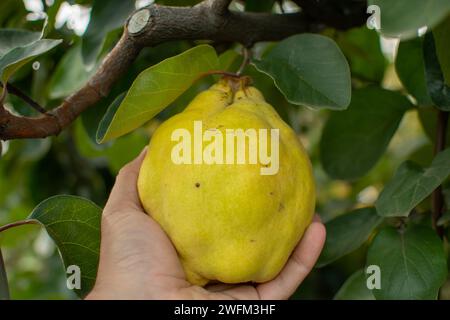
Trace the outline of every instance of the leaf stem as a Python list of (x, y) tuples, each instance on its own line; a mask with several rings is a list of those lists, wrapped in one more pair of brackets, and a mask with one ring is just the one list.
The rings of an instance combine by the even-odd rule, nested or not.
[(251, 57), (251, 53), (250, 49), (244, 46), (242, 50), (243, 56), (243, 60), (241, 64), (241, 65), (236, 73), (236, 74), (240, 76), (244, 70), (247, 65), (249, 64)]
[(0, 300), (9, 300), (10, 298), (9, 289), (6, 271), (4, 260), (3, 258), (1, 248), (0, 251)]
[[(6, 270), (5, 265), (2, 254), (1, 249), (0, 250), (0, 300), (8, 300), (10, 299), (9, 288)], [(0, 227), (0, 232), (7, 230), (14, 227), (23, 225), (28, 224), (38, 224), (38, 222), (34, 220), (23, 220), (19, 221), (4, 225)]]
[(18, 226), (29, 224), (37, 224), (39, 223), (35, 220), (21, 220), (12, 223), (1, 226), (0, 227), (0, 232), (2, 232), (11, 228)]
[[(437, 187), (432, 194), (432, 219), (433, 227), (436, 231), (438, 235), (442, 238), (444, 234), (444, 230), (442, 226), (438, 226), (437, 223), (442, 215), (444, 207), (444, 199), (442, 191), (442, 186)], [(448, 124), (449, 112), (439, 110), (437, 117), (437, 121), (436, 136), (434, 152), (435, 155), (444, 150), (446, 146), (446, 137)]]
[(218, 75), (227, 76), (233, 78), (240, 78), (240, 76), (238, 74), (226, 71), (218, 70), (213, 70), (206, 72), (200, 75), (199, 78), (200, 78), (211, 75)]

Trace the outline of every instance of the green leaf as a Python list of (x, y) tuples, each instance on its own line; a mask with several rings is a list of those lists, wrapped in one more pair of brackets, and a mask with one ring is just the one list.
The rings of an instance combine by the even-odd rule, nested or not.
[(377, 162), (384, 153), (392, 137), (396, 131), (405, 112), (411, 107), (411, 103), (401, 94), (376, 87), (368, 87), (354, 91), (351, 103), (348, 110), (332, 113), (324, 127), (320, 144), (320, 154), (322, 165), (327, 174), (336, 179), (356, 179), (366, 174)]
[(89, 200), (83, 198), (72, 196), (61, 195), (49, 198), (40, 203), (33, 211), (29, 218), (38, 222), (43, 226), (54, 241), (59, 250), (66, 270), (68, 266), (75, 265), (79, 267), (81, 272), (81, 289), (73, 289), (81, 298), (89, 293), (94, 285), (97, 272), (100, 244), (100, 226), (102, 209)]
[(30, 32), (25, 30), (9, 29), (0, 29), (0, 78), (3, 83), (7, 82), (10, 76), (22, 66), (28, 62), (34, 57), (50, 50), (63, 41), (60, 40), (41, 39), (43, 33), (39, 32)]
[(108, 111), (100, 125), (97, 138), (100, 143), (118, 137), (127, 133), (140, 126), (152, 118), (166, 107), (191, 86), (197, 79), (210, 70), (216, 70), (219, 64), (217, 56), (214, 49), (208, 45), (200, 45), (175, 56), (167, 59), (143, 71), (135, 80), (116, 112), (112, 115), (113, 111)]
[(397, 171), (391, 181), (388, 182), (376, 202), (377, 211), (379, 215), (387, 217), (405, 217), (409, 215), (411, 210), (415, 207), (435, 190), (450, 174), (450, 147), (437, 155), (432, 162), (430, 167), (425, 169), (414, 163), (409, 161), (402, 164)]
[(380, 7), (381, 19), (381, 30), (382, 34), (388, 37), (398, 37), (405, 39), (417, 37), (419, 29), (425, 26), (432, 28), (445, 18), (450, 12), (450, 2), (447, 0), (388, 0), (369, 0), (369, 5), (376, 5)]
[(447, 278), (447, 265), (442, 242), (431, 228), (416, 226), (403, 230), (398, 230), (394, 228), (387, 228), (382, 230), (374, 239), (368, 251), (366, 266), (375, 265), (379, 267), (381, 272), (381, 288), (377, 290), (373, 290), (373, 293), (377, 299), (436, 299), (440, 288)]
[(433, 103), (428, 93), (425, 77), (425, 69), (423, 53), (423, 38), (418, 38), (412, 40), (402, 41), (399, 46), (395, 63), (396, 71), (404, 87), (417, 101), (418, 105), (432, 105)]
[(92, 67), (95, 63), (104, 43), (105, 38), (108, 33), (124, 25), (125, 22), (128, 17), (135, 9), (135, 1), (129, 0), (109, 0), (107, 5), (102, 1), (98, 0), (94, 0), (92, 7), (90, 20), (87, 28), (82, 38), (82, 55), (84, 63), (87, 67)]
[(437, 108), (446, 111), (450, 111), (450, 87), (446, 83), (444, 77), (437, 54), (436, 49), (433, 33), (429, 33), (425, 35), (424, 46), (424, 55), (426, 76), (428, 91), (432, 100), (435, 104)]
[(373, 81), (379, 83), (382, 81), (387, 64), (387, 61), (381, 49), (379, 34), (375, 31), (365, 27), (355, 28), (343, 33), (338, 34), (337, 42), (349, 62), (352, 76), (360, 77), (364, 80)]
[(19, 47), (12, 50), (0, 58), (0, 70), (1, 78), (2, 82), (6, 83), (11, 75), (15, 72), (21, 67), (28, 62), (34, 57), (44, 53), (50, 50), (62, 42), (62, 40), (57, 40), (41, 39), (29, 45), (23, 47)]
[(40, 39), (41, 37), (41, 32), (33, 32), (25, 30), (15, 29), (0, 29), (0, 59), (7, 53), (16, 48), (28, 45)]
[(358, 271), (351, 275), (345, 282), (336, 294), (333, 299), (336, 300), (376, 300), (371, 290), (367, 289), (366, 277), (363, 269)]
[(284, 95), (288, 101), (294, 104), (303, 105), (316, 109), (325, 108), (340, 110), (348, 107), (351, 97), (351, 87), (350, 68), (343, 54), (334, 41), (327, 37), (314, 34), (303, 34), (293, 36), (280, 42), (260, 61), (255, 63), (257, 68), (274, 79), (275, 84)]
[(245, 11), (256, 12), (270, 12), (272, 9), (275, 2), (275, 0), (267, 0), (263, 1), (259, 0), (246, 0), (245, 3)]
[(100, 144), (103, 140), (108, 129), (116, 113), (124, 99), (127, 93), (128, 92), (123, 92), (118, 96), (116, 97), (108, 108), (106, 112), (100, 122), (98, 126), (97, 132), (96, 135), (96, 142)]
[(378, 216), (376, 210), (372, 206), (367, 208), (357, 209), (346, 214), (340, 216), (326, 223), (327, 235), (325, 245), (317, 264), (318, 267), (322, 267), (359, 248), (369, 237), (375, 228), (383, 221), (382, 217)]
[(449, 35), (450, 29), (450, 16), (436, 27), (433, 31), (438, 59), (443, 73), (446, 85), (450, 87), (450, 39)]
[(96, 70), (96, 68), (93, 68), (88, 71), (84, 66), (81, 55), (81, 46), (78, 45), (68, 50), (59, 62), (50, 80), (48, 91), (49, 97), (52, 99), (64, 98), (73, 93), (82, 87)]
[(238, 60), (243, 58), (234, 50), (232, 49), (226, 51), (219, 55), (218, 59), (219, 59), (220, 70), (229, 71), (232, 66), (235, 65)]

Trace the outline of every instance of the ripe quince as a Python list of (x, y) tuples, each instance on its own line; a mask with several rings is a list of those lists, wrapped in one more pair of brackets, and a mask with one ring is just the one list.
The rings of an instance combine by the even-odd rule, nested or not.
[[(300, 141), (292, 129), (284, 122), (256, 88), (247, 85), (246, 81), (224, 78), (195, 97), (185, 110), (161, 124), (154, 133), (139, 174), (138, 185), (139, 195), (145, 211), (158, 222), (171, 240), (177, 251), (189, 282), (202, 286), (211, 281), (227, 283), (256, 282), (265, 282), (274, 278), (281, 270), (312, 219), (315, 205), (315, 186), (310, 161)], [(278, 167), (270, 163), (276, 170), (269, 170), (268, 162), (248, 161), (263, 147), (261, 129), (272, 132), (278, 131), (278, 136), (266, 134), (271, 153), (278, 152)], [(245, 140), (260, 143), (256, 148), (248, 143), (243, 151), (227, 139), (230, 129), (245, 131)], [(189, 136), (194, 137), (189, 141), (180, 142), (181, 137)], [(191, 153), (180, 147), (180, 143), (192, 149)], [(246, 162), (242, 162), (240, 151), (244, 152)], [(198, 137), (200, 122), (203, 137)], [(256, 137), (251, 135), (249, 129), (257, 132)], [(270, 154), (272, 160), (276, 161), (276, 155)], [(278, 142), (278, 150), (271, 147)]]

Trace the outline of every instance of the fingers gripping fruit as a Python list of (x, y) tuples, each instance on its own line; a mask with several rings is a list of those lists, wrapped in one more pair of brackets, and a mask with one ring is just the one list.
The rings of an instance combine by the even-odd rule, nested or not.
[(177, 114), (162, 124), (153, 135), (139, 175), (138, 188), (141, 201), (146, 211), (160, 224), (176, 247), (188, 280), (193, 284), (204, 285), (211, 281), (218, 281), (226, 283), (255, 282), (265, 282), (275, 277), (281, 270), (312, 219), (315, 203), (315, 190), (310, 161), (298, 138), (293, 131), (278, 115), (256, 88), (246, 86), (244, 81), (223, 79), (197, 96), (182, 113)]

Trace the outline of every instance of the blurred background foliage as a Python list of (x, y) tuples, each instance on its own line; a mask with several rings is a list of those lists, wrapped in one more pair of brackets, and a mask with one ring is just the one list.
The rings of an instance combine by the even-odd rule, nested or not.
[[(91, 199), (100, 206), (104, 206), (118, 170), (137, 155), (148, 142), (152, 133), (161, 121), (182, 110), (195, 94), (213, 82), (212, 78), (203, 80), (195, 85), (144, 127), (105, 145), (95, 144), (95, 133), (99, 122), (110, 103), (121, 93), (128, 89), (136, 76), (145, 68), (194, 46), (198, 42), (178, 41), (144, 49), (133, 65), (114, 87), (108, 98), (88, 110), (72, 126), (57, 137), (33, 140), (15, 140), (3, 143), (3, 154), (0, 161), (0, 225), (26, 218), (37, 204), (48, 197), (58, 194), (78, 195)], [(122, 24), (127, 15), (136, 7), (147, 5), (151, 1), (108, 1), (114, 19), (108, 15), (89, 16), (95, 12), (90, 0), (54, 1), (28, 0), (1, 0), (0, 5), (0, 28), (16, 28), (40, 31), (44, 17), (48, 14), (47, 38), (64, 39), (62, 45), (35, 59), (12, 77), (11, 82), (47, 108), (55, 107), (67, 96), (81, 87), (98, 66), (101, 59), (120, 37)], [(324, 171), (320, 162), (319, 148), (322, 130), (331, 111), (315, 111), (289, 104), (275, 87), (270, 79), (249, 66), (245, 73), (251, 75), (256, 85), (264, 92), (267, 99), (298, 134), (311, 156), (318, 189), (317, 211), (325, 222), (353, 209), (373, 205), (385, 183), (390, 179), (400, 163), (407, 159), (412, 159), (427, 166), (432, 158), (432, 144), (422, 122), (433, 131), (433, 110), (412, 109), (407, 111), (386, 152), (371, 170), (361, 178), (349, 181), (331, 179)], [(0, 238), (8, 274), (12, 299), (71, 299), (76, 297), (66, 286), (64, 269), (54, 245), (43, 229), (37, 226), (24, 226), (1, 233)], [(364, 27), (344, 32), (326, 30), (324, 34), (334, 39), (346, 56), (351, 67), (353, 88), (360, 88), (375, 84), (391, 90), (405, 91), (396, 73), (394, 62), (397, 45), (396, 41), (381, 38), (377, 33)], [(314, 270), (293, 298), (332, 299), (347, 278), (364, 266), (367, 246), (365, 245), (324, 268)], [(240, 47), (226, 47), (217, 43), (216, 48), (219, 53), (229, 52), (221, 56), (221, 62), (230, 70), (236, 70), (240, 64), (227, 49), (240, 53)], [(35, 115), (35, 111), (10, 94), (6, 102), (9, 109), (23, 115)], [(258, 43), (253, 51), (256, 57), (262, 55), (270, 47), (271, 43)], [(279, 3), (269, 1), (265, 9), (257, 5), (253, 10), (281, 11)], [(174, 5), (194, 4), (199, 1), (160, 0), (156, 2)], [(293, 2), (284, 1), (283, 11), (297, 10)], [(244, 10), (244, 4), (234, 1), (234, 10)], [(249, 1), (248, 10), (252, 10), (256, 1)], [(113, 7), (120, 4), (122, 10), (117, 10)]]

